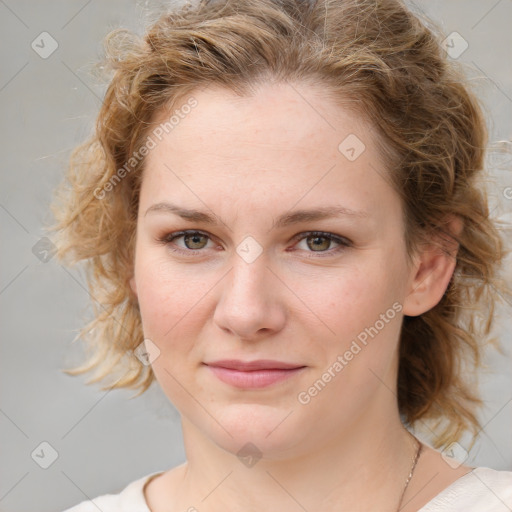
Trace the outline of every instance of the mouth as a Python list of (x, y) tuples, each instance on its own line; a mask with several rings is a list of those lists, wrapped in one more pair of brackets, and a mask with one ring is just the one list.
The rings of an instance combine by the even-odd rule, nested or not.
[(306, 366), (271, 360), (259, 360), (246, 362), (238, 360), (222, 360), (204, 363), (213, 374), (216, 377), (223, 382), (232, 386), (245, 389), (254, 389), (267, 387), (295, 376), (302, 372)]

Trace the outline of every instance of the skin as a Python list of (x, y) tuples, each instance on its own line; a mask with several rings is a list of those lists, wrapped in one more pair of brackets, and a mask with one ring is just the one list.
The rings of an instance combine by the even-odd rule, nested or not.
[[(396, 398), (397, 352), (402, 315), (416, 316), (432, 308), (441, 299), (454, 268), (455, 258), (429, 245), (408, 261), (405, 248), (403, 215), (399, 198), (386, 179), (373, 128), (363, 118), (333, 103), (309, 84), (264, 84), (251, 97), (239, 97), (224, 89), (211, 87), (193, 92), (198, 105), (164, 136), (147, 157), (140, 198), (134, 271), (130, 284), (138, 298), (145, 337), (160, 350), (152, 365), (157, 381), (181, 415), (187, 462), (154, 478), (144, 490), (151, 512), (197, 509), (202, 511), (233, 510), (335, 510), (395, 512), (417, 447), (400, 422)], [(221, 359), (272, 359), (306, 366), (303, 370), (285, 381), (257, 390), (238, 389), (220, 381), (203, 362)], [(403, 512), (415, 511), (471, 468), (464, 466), (452, 469), (438, 452), (425, 445), (404, 499)], [(306, 404), (299, 403), (298, 394), (310, 388), (365, 329), (371, 326), (396, 303), (402, 309)], [(275, 219), (290, 211), (338, 205), (360, 213), (272, 228)], [(214, 225), (184, 219), (165, 210), (146, 212), (152, 205), (163, 202), (218, 215), (224, 222)], [(365, 150), (352, 162), (337, 147), (351, 133), (365, 144)], [(248, 235), (259, 244), (262, 253), (249, 264), (236, 250)], [(263, 456), (250, 468), (236, 454), (247, 442), (255, 446)], [(162, 243), (161, 237), (183, 230), (200, 230), (205, 236), (186, 242), (184, 237)], [(308, 235), (307, 231), (330, 232), (351, 241), (346, 246), (330, 240)], [(156, 121), (168, 119), (169, 113), (163, 111)]]

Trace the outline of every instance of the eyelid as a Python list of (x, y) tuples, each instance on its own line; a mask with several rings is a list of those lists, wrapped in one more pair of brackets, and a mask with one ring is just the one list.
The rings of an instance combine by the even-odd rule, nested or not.
[(314, 230), (312, 231), (307, 231), (301, 232), (294, 236), (290, 241), (294, 241), (296, 240), (301, 241), (301, 240), (312, 236), (323, 237), (330, 239), (338, 243), (348, 245), (352, 245), (352, 242), (347, 238), (337, 234), (330, 232)]
[[(156, 240), (165, 244), (170, 244), (173, 240), (189, 235), (199, 234), (204, 236), (208, 238), (209, 240), (214, 241), (215, 237), (206, 232), (196, 229), (186, 229), (165, 234), (164, 236), (156, 238), (158, 239)], [(192, 254), (199, 252), (204, 252), (204, 249), (184, 249), (178, 248), (175, 252), (184, 252)]]
[(349, 248), (353, 247), (353, 243), (345, 237), (330, 232), (320, 231), (306, 231), (297, 234), (292, 239), (293, 241), (297, 240), (297, 244), (303, 240), (310, 237), (319, 237), (326, 238), (339, 245), (338, 246), (324, 251), (304, 251), (306, 254), (306, 258), (320, 258), (325, 257), (325, 258), (337, 256)]
[[(314, 230), (316, 231), (307, 231), (301, 232), (292, 237), (290, 241), (299, 242), (307, 238), (315, 236), (326, 238), (340, 245), (334, 248), (323, 251), (305, 251), (312, 255), (324, 256), (331, 256), (337, 254), (343, 250), (353, 246), (352, 241), (345, 237), (330, 232)], [(174, 240), (182, 237), (188, 235), (200, 234), (208, 238), (209, 240), (214, 241), (215, 237), (207, 232), (197, 229), (187, 229), (185, 230), (177, 231), (166, 234), (156, 240), (166, 245), (171, 243)], [(189, 249), (175, 248), (171, 251), (191, 255), (205, 252), (205, 249)], [(308, 256), (311, 257), (317, 257), (317, 256)]]

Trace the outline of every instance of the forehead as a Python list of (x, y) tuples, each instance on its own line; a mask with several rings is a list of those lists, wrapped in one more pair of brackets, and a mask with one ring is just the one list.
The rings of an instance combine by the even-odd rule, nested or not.
[[(335, 104), (319, 86), (284, 83), (266, 83), (258, 85), (250, 94), (240, 96), (228, 89), (216, 86), (210, 86), (196, 90), (174, 102), (171, 109), (159, 111), (153, 120), (160, 138), (165, 138), (169, 143), (179, 145), (197, 143), (196, 149), (205, 149), (221, 140), (225, 144), (216, 147), (216, 153), (228, 149), (231, 155), (239, 150), (247, 152), (248, 146), (261, 145), (270, 150), (308, 151), (313, 150), (338, 154), (340, 142), (350, 134), (357, 135), (366, 146), (371, 145), (372, 127), (353, 111)], [(244, 142), (243, 146), (238, 146), (236, 142)], [(188, 106), (193, 101), (194, 107)]]
[[(251, 95), (239, 96), (227, 89), (212, 87), (195, 91), (174, 104), (171, 111), (161, 111), (154, 121), (158, 134), (155, 146), (147, 156), (142, 186), (156, 203), (155, 194), (161, 199), (181, 197), (182, 192), (198, 206), (198, 199), (215, 203), (219, 201), (219, 191), (223, 199), (263, 209), (270, 205), (290, 207), (302, 197), (306, 201), (338, 200), (344, 207), (360, 211), (360, 202), (369, 202), (378, 197), (384, 202), (383, 194), (393, 194), (383, 177), (385, 170), (376, 146), (373, 128), (353, 111), (336, 104), (316, 87), (294, 84), (266, 84), (257, 88)], [(184, 108), (189, 103), (193, 108)]]

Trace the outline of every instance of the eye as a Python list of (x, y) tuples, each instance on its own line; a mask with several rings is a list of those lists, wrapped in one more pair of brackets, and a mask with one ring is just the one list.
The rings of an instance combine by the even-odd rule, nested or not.
[[(299, 240), (299, 242), (305, 241), (307, 248), (312, 250), (306, 252), (321, 253), (326, 253), (326, 255), (331, 255), (336, 254), (351, 246), (352, 245), (349, 240), (332, 233), (315, 231), (311, 232), (302, 233), (293, 238)], [(330, 247), (333, 242), (339, 246), (331, 249)]]
[[(316, 253), (321, 257), (323, 252), (327, 256), (337, 254), (353, 244), (347, 239), (329, 232), (312, 231), (298, 234), (291, 240), (300, 242), (305, 241), (306, 247), (301, 249), (311, 253)], [(212, 241), (209, 234), (200, 231), (194, 230), (183, 231), (170, 233), (158, 239), (158, 241), (169, 247), (171, 251), (187, 255), (194, 255), (200, 253), (203, 249), (207, 248), (208, 241)], [(180, 246), (175, 243), (181, 238), (184, 245)], [(330, 248), (333, 243), (338, 244), (338, 247)]]
[[(164, 244), (170, 246), (171, 251), (185, 254), (194, 254), (198, 252), (206, 246), (207, 242), (210, 238), (208, 234), (198, 231), (189, 230), (187, 231), (175, 232), (166, 235), (158, 240)], [(174, 241), (178, 239), (183, 239), (184, 247), (176, 246)]]

